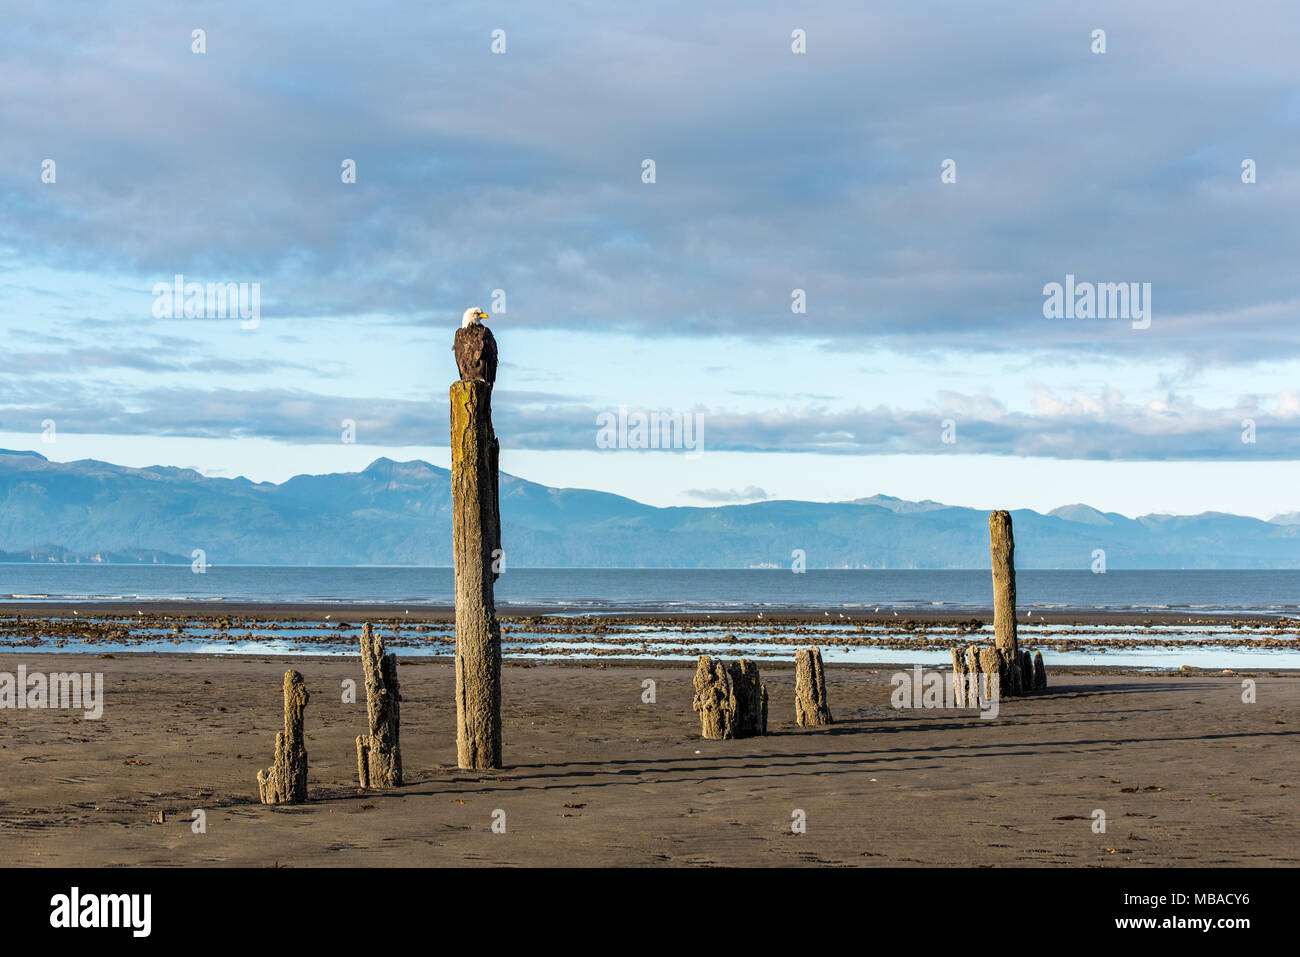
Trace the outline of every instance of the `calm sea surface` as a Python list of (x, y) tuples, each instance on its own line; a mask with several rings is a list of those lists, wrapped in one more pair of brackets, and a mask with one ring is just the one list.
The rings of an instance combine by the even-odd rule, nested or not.
[[(696, 569), (553, 569), (510, 568), (497, 584), (497, 605), (537, 605), (561, 611), (615, 611), (632, 607), (681, 611), (725, 609), (852, 609), (878, 606), (915, 609), (981, 609), (991, 605), (990, 572), (977, 570), (811, 570), (801, 574), (775, 569), (716, 570)], [(453, 576), (450, 568), (364, 567), (211, 566), (201, 575), (187, 566), (0, 564), (0, 602), (28, 600), (173, 600), (303, 602), (453, 603)], [(1017, 573), (1018, 606), (1023, 609), (1063, 608), (1158, 611), (1300, 613), (1300, 570), (1156, 571), (1113, 570), (1099, 575), (1085, 570), (1051, 571), (1022, 570)]]

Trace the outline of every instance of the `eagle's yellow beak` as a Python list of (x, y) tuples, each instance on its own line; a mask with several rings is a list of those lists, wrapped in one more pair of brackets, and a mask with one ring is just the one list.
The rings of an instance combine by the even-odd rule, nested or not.
[(489, 318), (488, 314), (484, 312), (480, 311), (478, 314), (478, 318), (485, 319)]

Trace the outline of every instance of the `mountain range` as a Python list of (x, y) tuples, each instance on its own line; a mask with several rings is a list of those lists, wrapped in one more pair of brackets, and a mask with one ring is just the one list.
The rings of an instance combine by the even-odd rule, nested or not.
[[(450, 473), (423, 461), (376, 460), (361, 472), (296, 476), (280, 484), (208, 477), (189, 469), (159, 466), (135, 469), (92, 460), (56, 464), (35, 452), (0, 450), (0, 561), (189, 562), (195, 548), (212, 564), (355, 565), (451, 565)], [(500, 491), (506, 564), (517, 567), (790, 567), (795, 550), (803, 550), (807, 568), (988, 568), (989, 562), (987, 512), (880, 495), (837, 503), (773, 501), (711, 507), (656, 507), (600, 491), (552, 488), (502, 473)], [(1102, 549), (1107, 568), (1300, 568), (1300, 525), (1292, 514), (1271, 521), (1213, 512), (1190, 516), (1148, 515), (1133, 519), (1077, 503), (1050, 511), (1012, 510), (1018, 568), (1090, 568)]]

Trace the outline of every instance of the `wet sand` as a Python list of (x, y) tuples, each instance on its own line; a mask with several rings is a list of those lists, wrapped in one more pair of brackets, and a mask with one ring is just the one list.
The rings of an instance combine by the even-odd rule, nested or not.
[[(894, 865), (1300, 865), (1296, 788), (1300, 786), (1300, 675), (1258, 672), (1256, 704), (1242, 704), (1242, 674), (1053, 670), (1048, 693), (1004, 702), (998, 720), (981, 720), (974, 711), (892, 709), (889, 703), (894, 666), (827, 666), (828, 691), (836, 725), (802, 730), (793, 721), (793, 669), (763, 662), (771, 702), (767, 738), (704, 742), (691, 707), (693, 669), (656, 662), (507, 662), (504, 673), (506, 767), (497, 773), (463, 772), (455, 767), (454, 671), (446, 659), (408, 659), (401, 664), (402, 741), (408, 784), (392, 791), (366, 793), (355, 786), (355, 736), (364, 729), (364, 702), (342, 704), (342, 680), (361, 678), (358, 658), (121, 654), (114, 656), (15, 652), (0, 659), (3, 670), (104, 672), (105, 708), (101, 721), (55, 710), (0, 710), (0, 855), (17, 865)], [(272, 809), (257, 804), (255, 772), (269, 763), (280, 720), (280, 681), (286, 666), (302, 671), (311, 694), (306, 723), (311, 803)], [(205, 811), (207, 833), (195, 834), (189, 820), (195, 808)], [(1095, 809), (1107, 814), (1106, 834), (1092, 832)], [(646, 678), (656, 682), (656, 703), (641, 701)], [(791, 833), (796, 810), (806, 813), (807, 833)], [(505, 811), (506, 833), (492, 832), (495, 810)]]

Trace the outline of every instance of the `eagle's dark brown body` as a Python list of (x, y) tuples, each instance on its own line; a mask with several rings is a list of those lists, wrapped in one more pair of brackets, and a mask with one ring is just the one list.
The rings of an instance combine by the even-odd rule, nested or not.
[(495, 382), (498, 361), (497, 348), (493, 334), (487, 326), (480, 324), (473, 324), (456, 330), (453, 349), (461, 379), (465, 381), (483, 381), (490, 385)]

